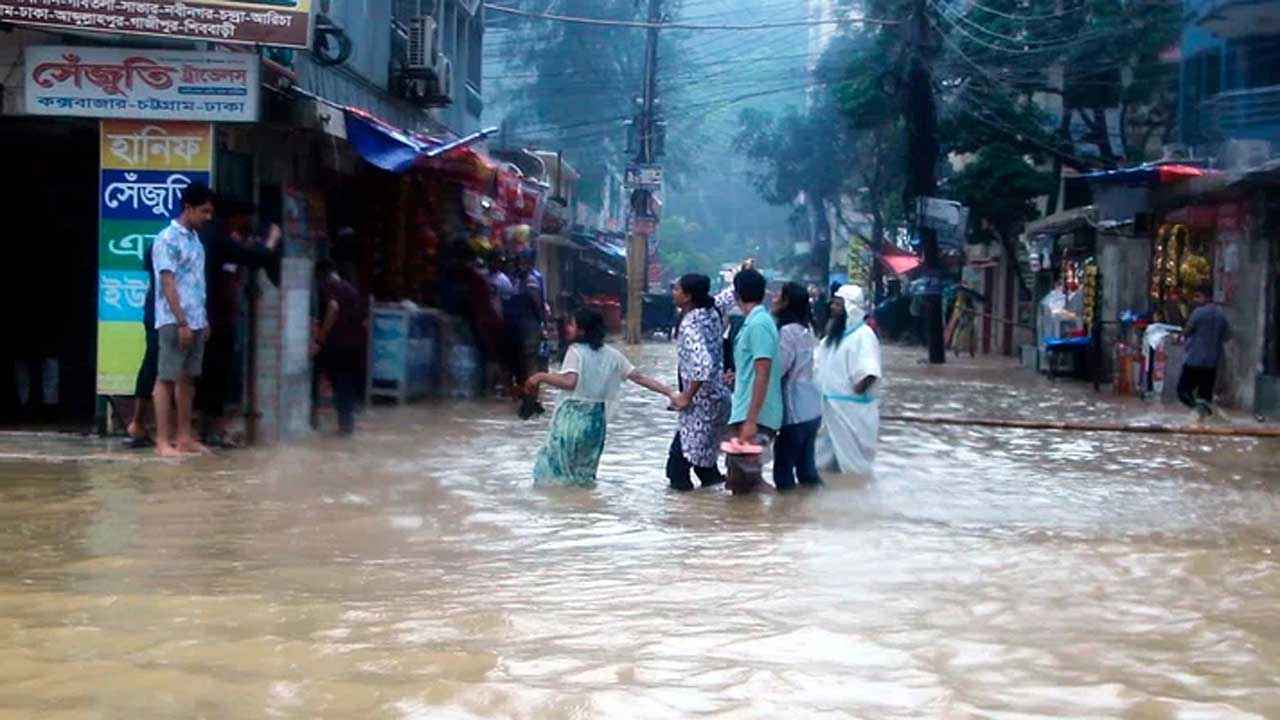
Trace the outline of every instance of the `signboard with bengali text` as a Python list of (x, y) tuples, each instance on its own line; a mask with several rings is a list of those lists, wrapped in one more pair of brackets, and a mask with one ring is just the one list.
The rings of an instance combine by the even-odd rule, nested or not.
[(0, 22), (119, 34), (143, 35), (204, 41), (239, 43), (307, 48), (310, 44), (313, 0), (0, 0)]
[(104, 47), (35, 46), (25, 50), (24, 92), (26, 112), (38, 115), (232, 122), (255, 122), (258, 116), (259, 84), (259, 58), (249, 53), (202, 52)]
[(181, 210), (181, 193), (192, 182), (211, 183), (214, 135), (211, 123), (121, 120), (104, 120), (100, 123), (99, 252), (97, 393), (101, 395), (132, 395), (134, 382), (145, 351), (145, 297), (152, 279), (144, 269), (145, 257), (155, 237)]

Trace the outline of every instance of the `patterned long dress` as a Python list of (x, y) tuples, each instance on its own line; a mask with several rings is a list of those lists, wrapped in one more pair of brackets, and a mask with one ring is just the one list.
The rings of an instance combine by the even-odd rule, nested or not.
[(713, 308), (700, 308), (686, 313), (680, 324), (678, 339), (678, 375), (681, 392), (693, 382), (703, 382), (699, 391), (679, 417), (679, 430), (682, 453), (687, 461), (695, 467), (716, 467), (720, 435), (728, 417), (729, 390), (723, 379), (723, 325), (720, 314)]
[(566, 400), (559, 403), (554, 414), (547, 440), (537, 455), (533, 472), (535, 484), (541, 486), (556, 485), (592, 488), (596, 484), (597, 471), (604, 447), (607, 426), (604, 403)]

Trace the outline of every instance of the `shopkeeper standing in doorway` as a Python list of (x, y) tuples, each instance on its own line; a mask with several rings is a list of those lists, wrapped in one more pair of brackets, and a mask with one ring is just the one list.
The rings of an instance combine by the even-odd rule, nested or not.
[(1220, 306), (1213, 301), (1211, 289), (1202, 287), (1195, 292), (1194, 299), (1196, 307), (1189, 317), (1182, 334), (1185, 351), (1185, 359), (1177, 390), (1179, 399), (1203, 418), (1213, 414), (1212, 402), (1218, 367), (1223, 356), (1224, 345), (1230, 334), (1230, 324)]
[(158, 375), (154, 390), (155, 411), (157, 419), (156, 452), (162, 456), (175, 456), (187, 453), (207, 453), (208, 449), (193, 437), (192, 415), (195, 381), (201, 375), (204, 350), (208, 335), (206, 303), (205, 250), (197, 234), (212, 218), (214, 207), (213, 194), (207, 186), (195, 182), (183, 190), (181, 214), (157, 235), (152, 252), (157, 290), (155, 308), (158, 345)]

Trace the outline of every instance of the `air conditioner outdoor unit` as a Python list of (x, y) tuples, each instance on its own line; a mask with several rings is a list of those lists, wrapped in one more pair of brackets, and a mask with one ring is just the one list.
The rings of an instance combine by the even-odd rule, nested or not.
[(452, 99), (453, 95), (454, 80), (453, 75), (453, 67), (451, 59), (443, 57), (438, 65), (437, 72), (439, 83), (439, 94), (444, 97)]
[(437, 62), (437, 50), (436, 46), (437, 26), (434, 18), (425, 16), (417, 16), (410, 20), (406, 67), (410, 70), (419, 71), (435, 71)]

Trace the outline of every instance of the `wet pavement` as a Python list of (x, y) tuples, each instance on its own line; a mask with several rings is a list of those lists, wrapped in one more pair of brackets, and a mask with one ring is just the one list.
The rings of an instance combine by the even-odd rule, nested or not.
[[(666, 490), (661, 471), (674, 420), (656, 397), (629, 392), (609, 433), (600, 486), (593, 491), (535, 490), (528, 473), (546, 421), (522, 422), (492, 403), (423, 405), (370, 412), (355, 444), (331, 439), (184, 462), (38, 462), (0, 458), (0, 717), (729, 718), (1217, 718), (1280, 717), (1280, 442), (1254, 439), (1051, 432), (885, 424), (876, 479), (833, 478), (824, 492), (733, 499), (717, 490), (675, 496)], [(889, 353), (888, 411), (997, 417), (1117, 418), (1184, 417), (1098, 396), (1069, 381), (1050, 383), (998, 360), (966, 361), (939, 369), (915, 365), (916, 352)], [(637, 353), (640, 367), (669, 375), (671, 348), (656, 344)]]

